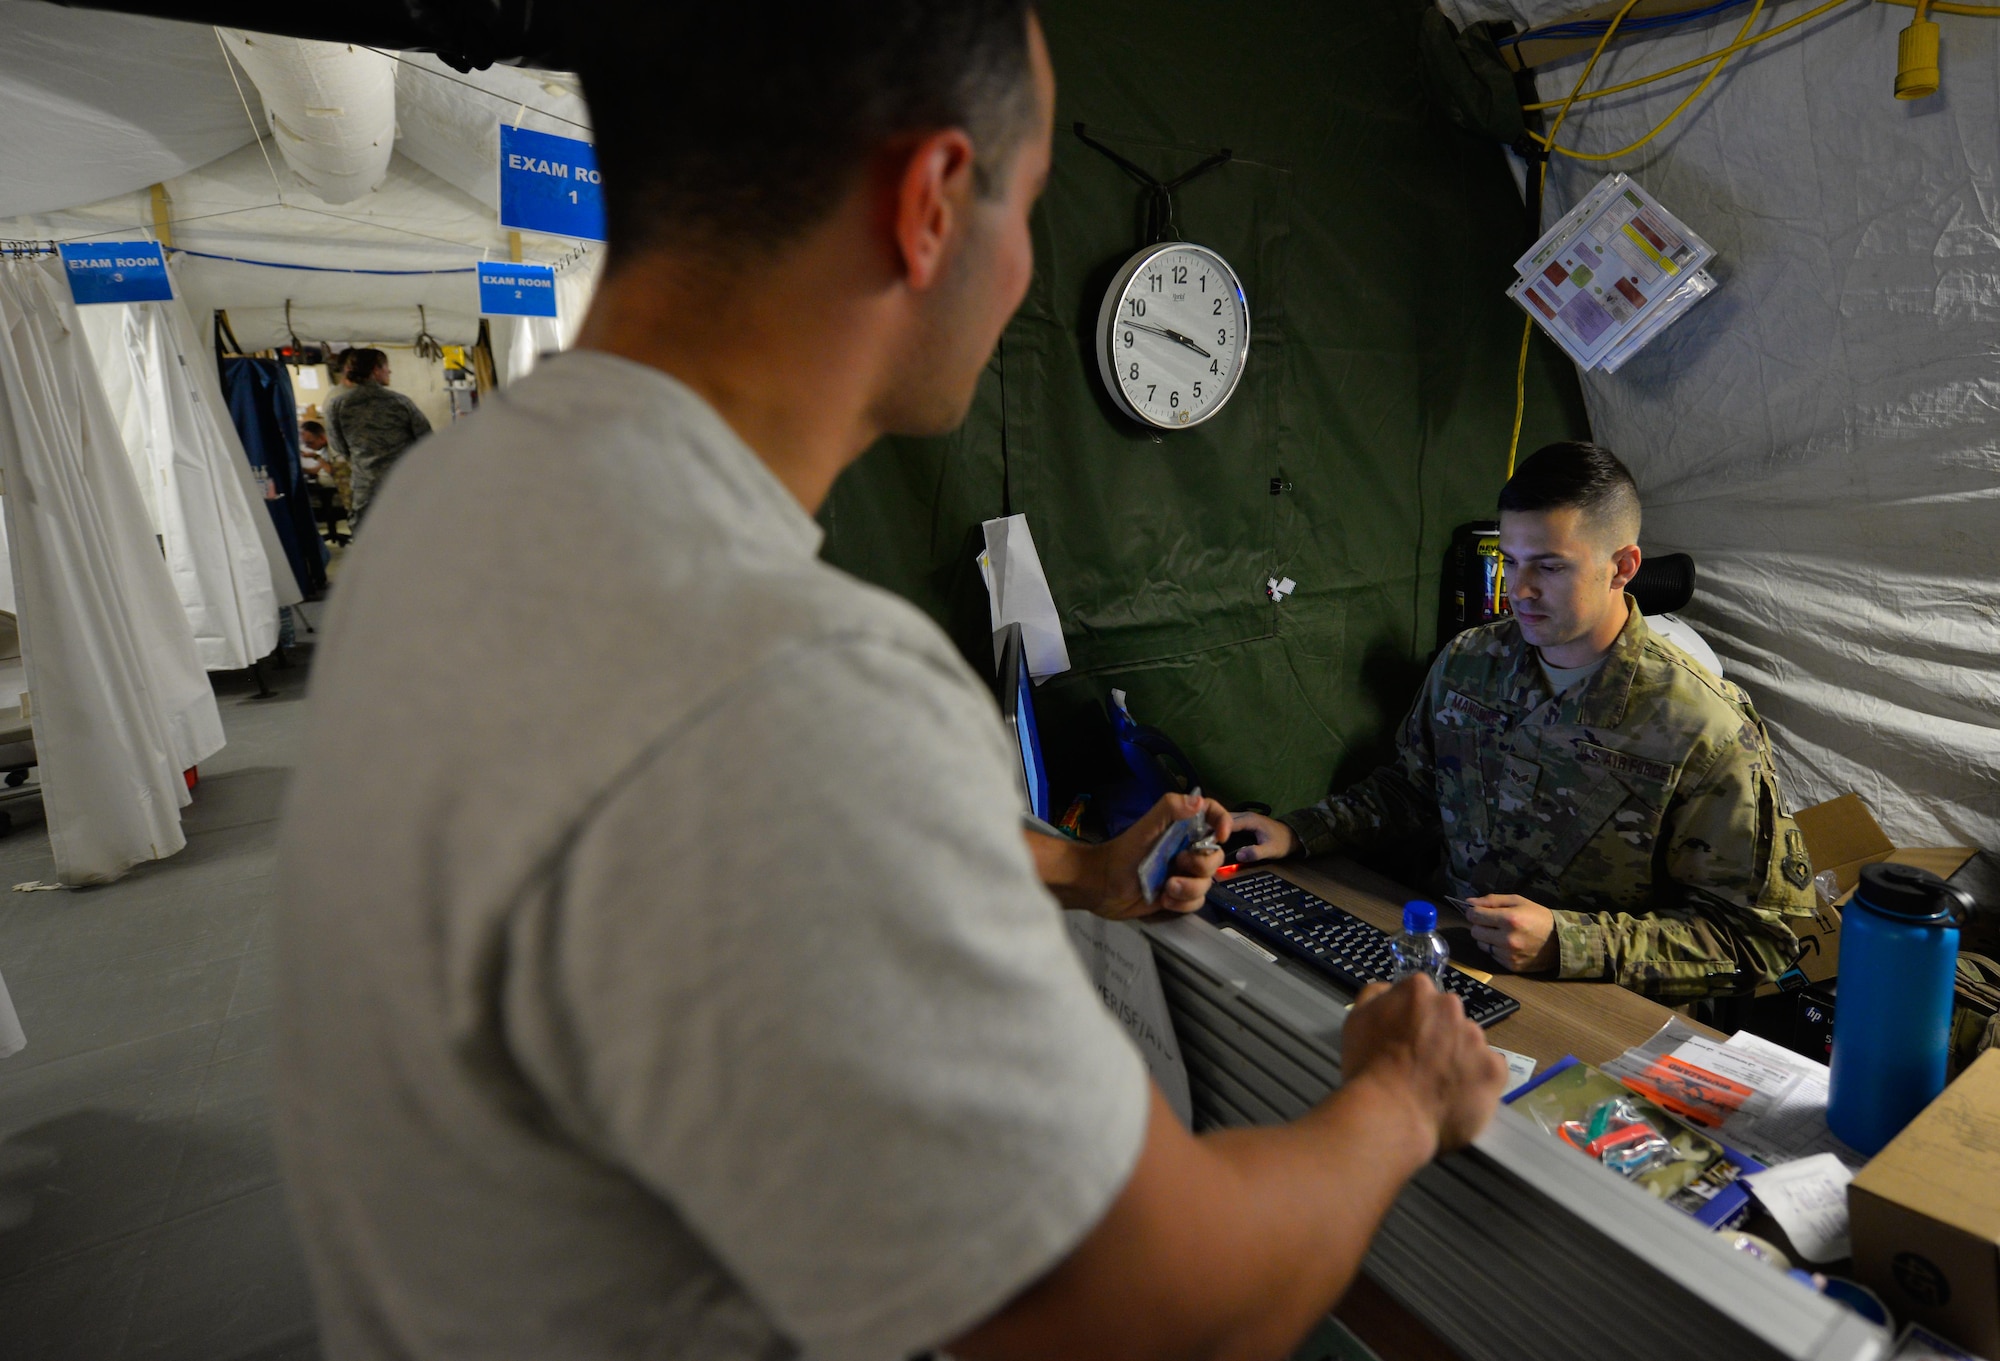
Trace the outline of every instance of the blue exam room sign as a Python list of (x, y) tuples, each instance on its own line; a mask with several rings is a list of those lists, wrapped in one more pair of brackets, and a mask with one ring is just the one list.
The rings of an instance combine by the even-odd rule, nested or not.
[(500, 126), (500, 220), (503, 227), (598, 241), (606, 240), (605, 217), (594, 148), (589, 142), (504, 125)]
[(171, 301), (174, 296), (161, 247), (153, 241), (63, 244), (58, 249), (77, 305)]
[(480, 314), (491, 316), (521, 316), (554, 318), (558, 315), (553, 267), (534, 265), (480, 263), (479, 268)]

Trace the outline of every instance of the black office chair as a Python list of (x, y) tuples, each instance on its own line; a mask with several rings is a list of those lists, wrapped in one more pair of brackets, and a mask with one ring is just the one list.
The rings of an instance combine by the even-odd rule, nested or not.
[(1677, 612), (1688, 604), (1694, 592), (1697, 576), (1694, 560), (1685, 552), (1645, 558), (1627, 589), (1637, 602), (1642, 613), (1648, 616)]

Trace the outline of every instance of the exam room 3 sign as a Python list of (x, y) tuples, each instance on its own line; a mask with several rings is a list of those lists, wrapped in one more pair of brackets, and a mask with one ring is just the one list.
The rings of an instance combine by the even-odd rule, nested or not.
[(61, 244), (59, 251), (76, 305), (172, 301), (174, 294), (161, 247), (153, 241)]
[(521, 316), (554, 318), (558, 315), (553, 268), (547, 266), (481, 263), (479, 269), (480, 314), (490, 316)]
[(593, 147), (589, 142), (503, 125), (499, 128), (500, 219), (503, 227), (595, 241), (606, 240), (601, 184)]

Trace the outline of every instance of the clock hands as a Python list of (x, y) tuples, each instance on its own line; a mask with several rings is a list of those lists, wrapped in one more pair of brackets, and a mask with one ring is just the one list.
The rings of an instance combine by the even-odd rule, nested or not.
[(1133, 320), (1124, 321), (1126, 328), (1142, 330), (1162, 336), (1193, 351), (1204, 358), (1211, 358), (1210, 354), (1190, 338), (1176, 331), (1167, 328)]

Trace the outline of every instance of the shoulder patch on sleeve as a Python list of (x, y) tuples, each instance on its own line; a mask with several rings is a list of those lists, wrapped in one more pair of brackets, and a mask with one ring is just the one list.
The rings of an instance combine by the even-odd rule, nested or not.
[(1802, 832), (1795, 826), (1786, 828), (1784, 836), (1785, 852), (1781, 864), (1781, 870), (1785, 879), (1796, 889), (1804, 889), (1811, 879), (1810, 861)]
[(1597, 766), (1617, 774), (1632, 775), (1663, 783), (1671, 780), (1675, 770), (1673, 763), (1625, 753), (1578, 738), (1573, 741), (1576, 759), (1582, 764)]

